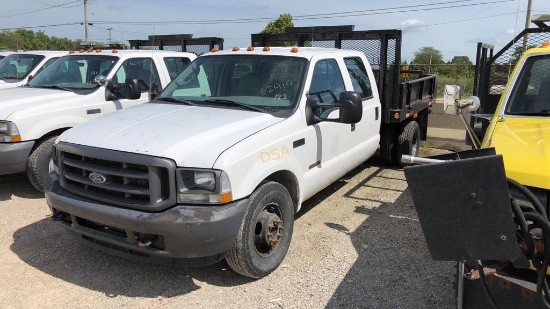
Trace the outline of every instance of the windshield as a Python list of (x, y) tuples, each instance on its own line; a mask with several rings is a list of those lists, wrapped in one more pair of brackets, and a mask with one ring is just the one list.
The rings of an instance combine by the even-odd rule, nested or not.
[(506, 113), (513, 115), (530, 115), (545, 116), (550, 115), (550, 55), (534, 56), (527, 59), (519, 75), (515, 86), (513, 90), (506, 108)]
[(25, 54), (12, 54), (5, 57), (0, 63), (0, 79), (21, 79), (26, 77), (45, 57), (41, 55)]
[(29, 86), (40, 88), (56, 88), (74, 91), (79, 90), (94, 90), (99, 87), (98, 83), (93, 80), (98, 75), (107, 75), (115, 63), (119, 58), (115, 56), (99, 55), (71, 55), (60, 58), (37, 75), (29, 82)]
[(307, 60), (295, 57), (246, 55), (224, 56), (213, 56), (199, 57), (194, 61), (171, 83), (163, 90), (158, 99), (171, 102), (184, 101), (197, 105), (258, 110), (275, 114), (282, 112), (286, 114), (293, 110), (299, 99), (299, 95), (307, 65)]

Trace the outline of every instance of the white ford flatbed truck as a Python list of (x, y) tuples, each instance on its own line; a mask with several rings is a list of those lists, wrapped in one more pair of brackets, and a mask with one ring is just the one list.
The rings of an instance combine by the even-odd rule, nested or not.
[(31, 183), (39, 190), (43, 190), (43, 181), (47, 176), (53, 143), (62, 132), (98, 116), (148, 101), (148, 92), (151, 85), (160, 88), (165, 86), (191, 61), (197, 57), (191, 53), (160, 51), (128, 50), (90, 50), (82, 52), (72, 53), (66, 52), (57, 60), (35, 76), (26, 86), (0, 90), (0, 175), (12, 174), (26, 171)]
[(290, 245), (295, 212), (299, 211), (303, 202), (372, 156), (380, 143), (381, 104), (372, 69), (363, 52), (328, 48), (235, 48), (231, 50), (211, 52), (196, 59), (151, 102), (101, 117), (62, 134), (57, 141), (45, 193), (54, 220), (86, 243), (114, 254), (152, 262), (198, 266), (212, 264), (225, 258), (232, 269), (241, 275), (258, 278), (268, 275), (280, 265)]
[(0, 89), (12, 88), (21, 86), (26, 84), (29, 79), (33, 77), (59, 58), (67, 54), (67, 52), (61, 51), (26, 51), (7, 54), (5, 56), (0, 63)]

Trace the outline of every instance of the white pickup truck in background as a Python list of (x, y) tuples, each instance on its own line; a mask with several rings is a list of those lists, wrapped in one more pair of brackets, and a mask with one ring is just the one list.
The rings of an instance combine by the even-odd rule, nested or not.
[(245, 276), (256, 278), (266, 276), (278, 267), (285, 256), (291, 240), (295, 212), (299, 211), (303, 202), (376, 153), (380, 140), (381, 104), (373, 72), (364, 54), (358, 51), (316, 48), (247, 48), (212, 52), (197, 58), (153, 101), (98, 118), (66, 132), (59, 137), (45, 191), (54, 220), (89, 243), (111, 252), (146, 260), (199, 266), (215, 263), (225, 258), (233, 270)]
[(43, 180), (47, 175), (53, 143), (58, 136), (66, 130), (94, 118), (117, 110), (148, 101), (148, 92), (151, 87), (160, 89), (168, 84), (171, 80), (170, 76), (175, 76), (191, 61), (197, 57), (193, 53), (162, 51), (110, 50), (90, 50), (85, 52), (66, 54), (34, 77), (27, 86), (0, 90), (0, 175), (18, 173), (26, 170), (31, 183), (39, 190), (43, 190)]
[(1, 60), (7, 56), (8, 55), (13, 53), (14, 52), (4, 51), (0, 51), (0, 60)]
[(29, 78), (31, 78), (37, 74), (60, 57), (69, 54), (65, 51), (28, 51), (26, 52), (19, 52), (8, 54), (0, 62), (0, 89), (18, 87), (26, 84)]

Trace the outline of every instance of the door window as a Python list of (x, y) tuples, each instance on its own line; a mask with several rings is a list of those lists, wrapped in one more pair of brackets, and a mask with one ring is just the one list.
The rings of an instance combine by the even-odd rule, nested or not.
[(169, 73), (170, 79), (170, 80), (174, 80), (175, 77), (181, 73), (190, 62), (191, 61), (187, 58), (183, 57), (167, 57), (163, 59)]
[(309, 97), (323, 103), (334, 103), (338, 101), (341, 93), (345, 91), (345, 87), (341, 72), (335, 59), (327, 59), (325, 60), (321, 60), (317, 62), (314, 68), (313, 75), (309, 91)]
[(138, 80), (138, 84), (142, 92), (148, 91), (152, 83), (155, 82), (160, 85), (159, 75), (154, 61), (150, 58), (133, 58), (125, 61), (117, 71), (113, 77), (112, 82), (115, 87), (114, 94), (119, 98), (125, 97), (124, 82), (125, 84), (126, 79), (134, 79)]
[(372, 91), (372, 87), (369, 79), (364, 65), (360, 58), (346, 58), (344, 61), (352, 82), (353, 87), (354, 91), (359, 93), (363, 99), (371, 98), (373, 95)]

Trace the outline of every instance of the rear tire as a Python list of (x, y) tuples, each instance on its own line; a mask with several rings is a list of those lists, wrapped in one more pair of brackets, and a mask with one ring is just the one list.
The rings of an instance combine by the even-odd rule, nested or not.
[(383, 164), (389, 166), (397, 164), (398, 160), (397, 159), (397, 148), (398, 136), (397, 136), (399, 127), (393, 126), (386, 126), (382, 131), (380, 145), (380, 159)]
[(420, 148), (420, 128), (419, 124), (415, 121), (410, 121), (405, 127), (401, 133), (399, 137), (398, 157), (397, 158), (400, 166), (401, 164), (401, 155), (419, 156), (418, 155)]
[(26, 169), (28, 178), (34, 187), (41, 192), (44, 192), (44, 181), (48, 175), (49, 167), (49, 163), (52, 157), (52, 153), (53, 145), (55, 141), (58, 136), (52, 136), (40, 142), (40, 144), (35, 148), (33, 150), (27, 161)]
[(261, 185), (251, 196), (235, 243), (226, 256), (226, 261), (233, 270), (241, 275), (253, 278), (261, 278), (267, 276), (277, 268), (283, 260), (289, 247), (293, 230), (294, 218), (294, 207), (289, 193), (285, 187), (275, 182), (268, 182)]

